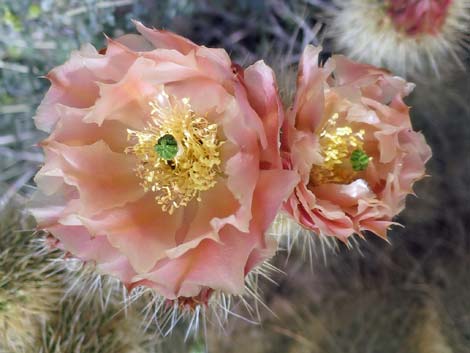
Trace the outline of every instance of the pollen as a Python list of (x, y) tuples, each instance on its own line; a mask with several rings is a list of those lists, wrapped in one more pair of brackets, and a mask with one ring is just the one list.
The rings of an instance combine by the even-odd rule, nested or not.
[(194, 199), (201, 201), (201, 193), (214, 187), (221, 172), (220, 146), (224, 143), (218, 140), (218, 124), (211, 124), (206, 118), (195, 113), (191, 107), (189, 99), (179, 99), (162, 91), (154, 100), (149, 103), (151, 107), (150, 119), (148, 124), (142, 131), (128, 130), (128, 140), (134, 143), (126, 149), (126, 153), (134, 154), (139, 162), (135, 171), (141, 180), (141, 184), (145, 191), (154, 193), (156, 202), (160, 205), (164, 211), (171, 214), (178, 208), (186, 206)]
[(346, 184), (351, 182), (359, 177), (359, 172), (363, 171), (367, 168), (370, 158), (363, 149), (365, 131), (362, 129), (356, 130), (349, 126), (341, 126), (338, 122), (339, 118), (339, 114), (335, 113), (328, 121), (320, 134), (319, 142), (320, 144), (320, 152), (324, 162), (320, 165), (315, 165), (312, 169), (310, 175), (310, 185), (315, 186), (330, 183)]

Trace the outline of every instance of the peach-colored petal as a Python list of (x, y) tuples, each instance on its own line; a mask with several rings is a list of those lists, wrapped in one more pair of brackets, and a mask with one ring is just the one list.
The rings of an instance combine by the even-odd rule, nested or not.
[[(221, 179), (213, 188), (202, 194), (200, 202), (194, 202), (194, 210), (189, 210), (193, 215), (189, 217), (185, 221), (188, 226), (185, 232), (179, 232), (176, 245), (166, 252), (170, 258), (178, 257), (190, 249), (196, 247), (203, 239), (210, 238), (217, 241), (219, 240), (218, 234), (221, 228), (228, 223), (233, 223), (240, 227), (234, 215), (241, 206), (227, 187), (226, 183)], [(245, 227), (244, 223), (241, 227)]]
[[(235, 78), (236, 74), (232, 71), (232, 63), (228, 54), (224, 49), (212, 48), (208, 48), (203, 46), (198, 48), (195, 53), (199, 67), (210, 77), (222, 83), (226, 81), (230, 81)], [(230, 91), (230, 87), (225, 87)], [(226, 83), (230, 84), (229, 82)]]
[(100, 126), (105, 119), (113, 120), (117, 120), (135, 129), (142, 129), (146, 124), (150, 116), (150, 108), (149, 103), (158, 91), (156, 87), (144, 79), (145, 75), (156, 65), (153, 61), (139, 57), (134, 63), (121, 81), (114, 84), (100, 84), (100, 98), (84, 119), (85, 123), (96, 123)]
[[(198, 74), (202, 76), (206, 76), (205, 70), (200, 70), (199, 64), (198, 64), (196, 56), (195, 51), (191, 51), (188, 53), (184, 54), (178, 51), (170, 49), (161, 49), (148, 52), (142, 53), (142, 57), (149, 59), (155, 62), (155, 64), (166, 64), (171, 63), (178, 67), (192, 69), (194, 73), (198, 71)], [(168, 72), (164, 73), (163, 71), (165, 77), (171, 76)], [(211, 77), (207, 74), (208, 78)]]
[(91, 72), (93, 73), (96, 81), (105, 82), (117, 82), (122, 79), (126, 72), (139, 56), (136, 52), (131, 51), (120, 43), (109, 38), (107, 38), (107, 43), (106, 52), (102, 55), (98, 55), (96, 56), (83, 58), (81, 64)]
[(172, 82), (165, 85), (165, 89), (167, 93), (179, 98), (188, 98), (191, 103), (192, 109), (198, 114), (204, 115), (207, 114), (207, 118), (214, 122), (220, 122), (220, 120), (224, 118), (224, 114), (228, 106), (233, 103), (233, 96), (229, 95), (225, 89), (220, 85), (214, 84), (213, 80), (203, 77), (195, 77), (182, 81)]
[(265, 248), (257, 248), (253, 249), (248, 258), (245, 267), (244, 272), (246, 276), (254, 269), (267, 260), (274, 256), (278, 248), (278, 242), (274, 238), (268, 237), (265, 241)]
[(355, 230), (353, 222), (347, 214), (338, 206), (326, 200), (317, 200), (317, 203), (313, 212), (313, 222), (320, 232), (320, 234), (333, 237), (336, 237), (343, 241), (344, 241), (350, 236), (355, 233)]
[[(253, 206), (252, 207), (254, 215), (250, 229), (259, 231), (261, 235), (265, 234), (267, 230), (273, 221), (281, 206), (279, 200), (286, 201), (299, 181), (299, 177), (296, 172), (286, 170), (282, 171), (274, 169), (272, 170), (261, 170), (254, 196)], [(255, 267), (273, 256), (277, 249), (277, 243), (274, 239), (265, 237), (258, 238), (258, 246), (252, 250), (245, 266), (245, 275)]]
[(378, 142), (379, 151), (380, 155), (380, 163), (388, 163), (392, 161), (396, 157), (398, 144), (398, 135), (399, 129), (393, 127), (389, 127), (388, 129), (375, 132), (374, 134)]
[(159, 84), (169, 82), (175, 82), (193, 78), (200, 78), (210, 80), (223, 86), (229, 93), (233, 93), (233, 85), (237, 83), (236, 76), (232, 71), (231, 62), (225, 50), (201, 47), (186, 53), (168, 49), (163, 49), (142, 53), (143, 57), (153, 60), (156, 66), (151, 75), (151, 79), (154, 83)]
[(325, 184), (317, 186), (312, 189), (316, 197), (329, 201), (344, 208), (348, 208), (357, 204), (358, 199), (371, 198), (375, 196), (370, 189), (366, 181), (362, 179), (359, 179), (349, 184)]
[(190, 250), (178, 258), (158, 264), (153, 271), (148, 274), (136, 276), (136, 280), (146, 279), (159, 286), (166, 288), (165, 294), (171, 298), (182, 296), (190, 297), (196, 295), (205, 286), (231, 294), (242, 294), (244, 288), (245, 266), (258, 238), (254, 232), (251, 234), (241, 233), (229, 225), (223, 229), (220, 235), (221, 243), (208, 239), (201, 242), (198, 247)]
[(47, 228), (53, 235), (60, 240), (64, 248), (71, 252), (78, 257), (88, 261), (99, 259), (101, 263), (111, 261), (120, 256), (119, 252), (110, 245), (106, 238), (100, 237), (92, 237), (84, 226), (79, 226), (73, 227), (58, 225)]
[(254, 218), (252, 227), (258, 227), (263, 233), (267, 230), (273, 221), (281, 206), (279, 200), (285, 201), (290, 195), (299, 181), (299, 175), (293, 171), (272, 169), (270, 170), (262, 170), (260, 174), (254, 195), (253, 207)]
[(46, 146), (61, 156), (61, 168), (64, 174), (64, 178), (67, 184), (73, 185), (78, 188), (83, 206), (83, 211), (89, 214), (93, 214), (102, 210), (120, 206), (139, 199), (144, 193), (139, 180), (134, 171), (136, 162), (133, 156), (113, 152), (103, 141), (99, 141), (91, 145), (73, 147), (60, 144), (55, 142)]
[(196, 44), (185, 38), (168, 31), (152, 29), (145, 27), (141, 22), (137, 21), (133, 21), (139, 33), (152, 44), (155, 48), (160, 49), (173, 49), (178, 51), (186, 55), (188, 52), (197, 48)]
[(423, 163), (427, 163), (430, 159), (432, 155), (432, 151), (429, 145), (427, 145), (424, 135), (422, 133), (416, 132), (410, 129), (404, 129), (399, 135), (399, 142), (401, 147), (409, 151), (413, 151), (419, 156)]
[(366, 220), (361, 222), (361, 230), (367, 230), (379, 236), (384, 239), (387, 239), (387, 232), (391, 225), (395, 223), (389, 221), (370, 219), (371, 220)]
[(56, 109), (56, 103), (73, 107), (82, 108), (92, 106), (98, 95), (98, 87), (95, 82), (95, 75), (82, 65), (82, 61), (84, 57), (98, 57), (99, 55), (93, 47), (88, 45), (83, 47), (80, 51), (73, 52), (69, 60), (65, 64), (54, 69), (46, 76), (52, 84), (50, 88), (40, 105), (34, 118), (37, 128), (50, 133), (52, 128), (60, 117)]
[(109, 38), (108, 43), (108, 47), (105, 55), (101, 55), (90, 45), (85, 46), (79, 51), (73, 52), (69, 60), (65, 64), (54, 69), (46, 76), (51, 81), (51, 87), (42, 103), (38, 109), (35, 119), (38, 128), (45, 131), (50, 131), (57, 121), (60, 115), (56, 110), (56, 104), (64, 105), (76, 108), (86, 108), (93, 105), (98, 96), (98, 86), (97, 82), (116, 82), (120, 80), (128, 69), (136, 59), (137, 55)]
[(374, 109), (375, 112), (380, 118), (383, 123), (395, 126), (396, 127), (411, 128), (411, 122), (409, 114), (409, 108), (403, 105), (401, 111), (392, 106), (388, 106), (375, 101), (368, 98), (363, 98), (362, 101), (370, 108)]
[(316, 48), (311, 46), (307, 46), (302, 56), (299, 66), (299, 72), (297, 85), (298, 87), (298, 93), (295, 100), (293, 108), (293, 114), (295, 114), (295, 126), (302, 131), (309, 131), (314, 132), (319, 125), (322, 119), (324, 106), (324, 76), (321, 68), (318, 67), (318, 56), (321, 52), (321, 48)]
[(130, 264), (128, 259), (123, 255), (119, 257), (116, 257), (112, 260), (102, 263), (99, 259), (95, 261), (98, 272), (104, 274), (109, 275), (115, 277), (121, 281), (127, 288), (132, 281), (136, 274), (134, 270)]
[(293, 168), (298, 171), (301, 177), (305, 183), (308, 183), (311, 169), (314, 164), (319, 164), (322, 162), (322, 158), (319, 152), (319, 145), (317, 136), (303, 131), (297, 131), (293, 136), (291, 151), (292, 155), (291, 160)]
[(164, 212), (155, 200), (153, 195), (149, 193), (138, 201), (128, 204), (123, 207), (105, 211), (90, 218), (81, 217), (83, 223), (94, 236), (107, 236), (109, 243), (111, 244), (129, 259), (129, 262), (137, 273), (147, 272), (155, 265), (157, 261), (165, 257), (165, 251), (176, 246), (175, 237), (176, 232), (182, 225), (182, 210), (178, 210), (172, 217), (168, 217), (168, 214)]
[(67, 227), (61, 225), (57, 225), (47, 229), (60, 241), (60, 247), (66, 249), (77, 257), (86, 262), (91, 261), (97, 263), (98, 270), (105, 270), (105, 273), (117, 276), (125, 282), (130, 280), (136, 275), (129, 266), (124, 256), (118, 250), (111, 246), (105, 237), (91, 237), (85, 227), (81, 226)]
[(55, 151), (48, 149), (44, 149), (45, 157), (45, 163), (39, 171), (34, 178), (35, 182), (43, 194), (48, 195), (53, 195), (59, 189), (63, 186), (64, 182), (63, 178), (64, 174), (61, 168), (61, 159), (59, 154)]
[(259, 116), (255, 110), (250, 105), (248, 100), (247, 93), (243, 88), (241, 84), (235, 84), (234, 87), (234, 94), (236, 98), (241, 110), (239, 118), (247, 128), (251, 130), (256, 133), (262, 149), (266, 149), (267, 145), (267, 141), (266, 132), (264, 129), (263, 124)]
[(70, 146), (74, 146), (89, 145), (101, 140), (105, 141), (108, 146), (115, 152), (123, 152), (128, 144), (126, 126), (118, 121), (108, 120), (104, 121), (101, 126), (95, 123), (85, 123), (84, 119), (91, 109), (84, 109), (72, 108), (64, 106), (57, 106), (61, 117), (52, 133), (44, 143), (55, 141)]
[(274, 73), (263, 61), (259, 61), (245, 70), (244, 76), (244, 80), (248, 93), (248, 97), (251, 104), (258, 113), (262, 120), (267, 137), (269, 149), (264, 150), (261, 157), (262, 161), (273, 167), (279, 167), (280, 163), (279, 144), (280, 128), (283, 122), (284, 118), (283, 108), (280, 99)]
[(240, 231), (247, 232), (252, 216), (252, 207), (253, 195), (259, 175), (259, 157), (255, 151), (250, 152), (248, 149), (248, 151), (238, 153), (227, 161), (225, 171), (228, 176), (227, 183), (228, 188), (241, 205), (236, 214), (236, 221), (232, 219), (230, 223), (237, 227)]
[(53, 224), (56, 224), (62, 215), (66, 207), (68, 201), (65, 192), (57, 192), (53, 194), (46, 194), (41, 190), (37, 190), (32, 196), (28, 204), (28, 210), (34, 217), (39, 229), (43, 229)]

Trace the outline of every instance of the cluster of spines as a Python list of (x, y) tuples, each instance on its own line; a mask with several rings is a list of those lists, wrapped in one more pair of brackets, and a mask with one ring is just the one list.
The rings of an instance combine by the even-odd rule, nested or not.
[(58, 256), (57, 252), (50, 254), (45, 250), (41, 243), (37, 241), (33, 230), (19, 231), (20, 225), (27, 226), (23, 216), (20, 211), (18, 205), (12, 205), (5, 208), (0, 219), (0, 351), (13, 352), (28, 352), (34, 347), (35, 341), (40, 336), (40, 323), (54, 315), (55, 304), (60, 298), (62, 291), (61, 270), (56, 268), (51, 261)]

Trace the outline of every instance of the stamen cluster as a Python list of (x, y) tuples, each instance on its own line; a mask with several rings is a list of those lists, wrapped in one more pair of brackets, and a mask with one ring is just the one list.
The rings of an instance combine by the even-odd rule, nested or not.
[(321, 154), (323, 158), (323, 163), (318, 166), (314, 166), (311, 171), (310, 184), (314, 186), (329, 183), (334, 183), (347, 184), (357, 178), (359, 169), (354, 167), (351, 157), (363, 149), (365, 131), (362, 128), (356, 131), (350, 126), (343, 126), (338, 123), (339, 118), (339, 114), (335, 113), (326, 123), (321, 133), (319, 138)]
[[(163, 92), (150, 104), (152, 108), (151, 115), (151, 121), (143, 131), (128, 130), (128, 139), (136, 142), (125, 151), (133, 154), (141, 161), (136, 169), (136, 173), (142, 180), (141, 184), (146, 192), (150, 190), (155, 193), (155, 199), (162, 209), (170, 214), (176, 209), (187, 205), (193, 199), (201, 200), (200, 193), (213, 187), (217, 182), (217, 176), (221, 175), (220, 166), (221, 162), (219, 148), (223, 144), (218, 141), (216, 124), (210, 124), (206, 118), (197, 115), (192, 109), (188, 99), (178, 99)], [(174, 148), (175, 154), (168, 155), (162, 152), (162, 140), (169, 140), (170, 136), (177, 144), (177, 148)]]

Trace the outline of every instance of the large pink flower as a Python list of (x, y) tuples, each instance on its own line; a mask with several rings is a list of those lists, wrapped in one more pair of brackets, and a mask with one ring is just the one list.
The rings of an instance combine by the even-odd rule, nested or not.
[(283, 170), (279, 152), (279, 129), (284, 119), (273, 72), (261, 61), (244, 70), (233, 64), (224, 50), (206, 48), (169, 32), (152, 30), (136, 22), (140, 35), (126, 35), (115, 40), (109, 39), (107, 48), (99, 52), (89, 45), (74, 53), (65, 64), (54, 69), (47, 75), (52, 85), (40, 106), (35, 119), (38, 128), (51, 133), (42, 143), (46, 157), (44, 165), (35, 178), (39, 188), (32, 211), (40, 228), (49, 232), (59, 241), (59, 246), (82, 260), (95, 262), (99, 271), (116, 276), (130, 288), (139, 285), (149, 286), (168, 298), (197, 296), (209, 289), (235, 294), (243, 293), (245, 275), (258, 264), (273, 255), (277, 244), (264, 235), (282, 203), (299, 180), (293, 171)]
[(386, 238), (387, 229), (392, 223), (392, 218), (404, 209), (406, 196), (411, 193), (413, 183), (425, 175), (425, 163), (431, 157), (431, 152), (422, 135), (412, 129), (408, 108), (401, 99), (413, 89), (413, 85), (380, 69), (374, 67), (353, 62), (342, 56), (333, 56), (323, 65), (319, 66), (319, 48), (308, 46), (302, 56), (299, 70), (296, 97), (283, 131), (282, 148), (285, 168), (298, 171), (301, 180), (284, 207), (301, 225), (321, 235), (333, 236), (345, 241), (353, 234), (360, 234), (366, 229)]

